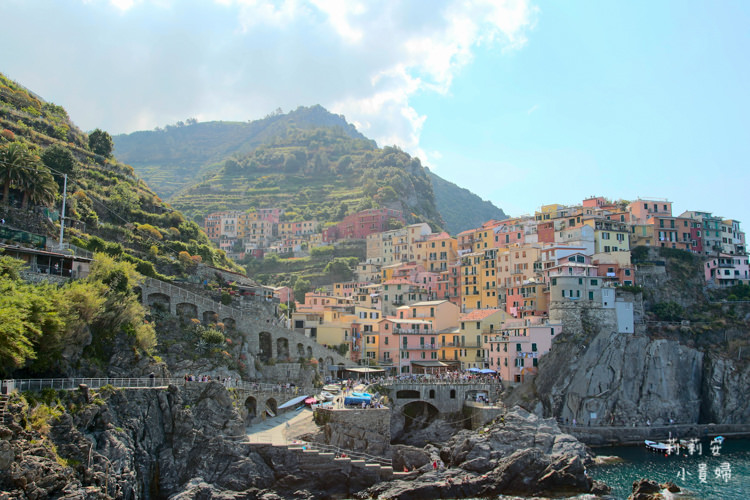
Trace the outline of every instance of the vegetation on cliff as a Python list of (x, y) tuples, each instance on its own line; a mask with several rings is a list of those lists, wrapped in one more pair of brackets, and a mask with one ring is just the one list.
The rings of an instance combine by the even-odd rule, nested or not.
[(136, 264), (141, 273), (152, 276), (185, 274), (186, 270), (178, 256), (182, 251), (210, 265), (237, 269), (222, 252), (212, 247), (201, 229), (161, 200), (134, 172), (132, 168), (112, 158), (112, 139), (108, 133), (97, 129), (88, 135), (79, 130), (70, 120), (64, 108), (44, 101), (17, 83), (0, 74), (0, 181), (3, 185), (2, 214), (9, 226), (55, 237), (59, 231), (49, 222), (60, 220), (57, 208), (61, 206), (64, 185), (63, 174), (67, 174), (66, 236), (72, 236), (75, 244), (93, 251), (103, 251)]
[(6, 256), (0, 257), (0, 375), (6, 376), (17, 370), (30, 375), (44, 376), (65, 374), (69, 368), (78, 364), (82, 358), (88, 358), (100, 363), (109, 359), (113, 353), (115, 336), (124, 335), (135, 352), (150, 353), (156, 345), (156, 336), (152, 326), (145, 321), (146, 312), (133, 289), (143, 277), (136, 272), (133, 264), (116, 260), (98, 253), (88, 278), (68, 282), (61, 287), (50, 284), (31, 284), (21, 279), (20, 272), (25, 263)]

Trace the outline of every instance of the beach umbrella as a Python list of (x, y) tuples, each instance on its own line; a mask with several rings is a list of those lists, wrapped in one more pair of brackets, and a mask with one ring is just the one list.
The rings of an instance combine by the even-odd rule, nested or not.
[(314, 397), (309, 397), (304, 400), (304, 402), (305, 404), (310, 405), (315, 404), (317, 401), (318, 400)]
[(484, 369), (479, 370), (479, 373), (484, 374), (493, 374), (497, 372), (491, 369), (486, 368)]
[(473, 367), (468, 369), (465, 371), (474, 372), (479, 372), (480, 370), (479, 368)]

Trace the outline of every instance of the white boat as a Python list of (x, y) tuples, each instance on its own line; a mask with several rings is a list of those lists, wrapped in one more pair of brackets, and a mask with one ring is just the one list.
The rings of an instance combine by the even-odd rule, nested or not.
[(328, 384), (330, 385), (325, 385), (323, 386), (323, 390), (332, 394), (338, 394), (341, 390), (340, 386), (335, 384)]
[(325, 391), (324, 391), (320, 393), (319, 399), (321, 399), (325, 401), (331, 401), (334, 399), (334, 395), (332, 393)]
[(648, 450), (663, 453), (669, 454), (673, 452), (678, 452), (680, 445), (676, 443), (667, 443), (645, 440), (645, 445)]

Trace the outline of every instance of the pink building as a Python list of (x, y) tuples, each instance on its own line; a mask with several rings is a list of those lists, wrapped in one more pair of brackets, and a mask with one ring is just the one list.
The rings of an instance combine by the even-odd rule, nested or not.
[(487, 342), (487, 352), (490, 368), (497, 371), (504, 382), (521, 383), (528, 376), (536, 374), (539, 358), (550, 350), (553, 341), (562, 331), (562, 325), (549, 323), (543, 318), (528, 318), (522, 321), (508, 322), (501, 325), (501, 330), (498, 334), (489, 336)]
[(748, 284), (750, 277), (750, 267), (747, 255), (741, 255), (721, 254), (717, 257), (708, 257), (705, 262), (704, 267), (704, 271), (706, 282), (715, 284), (720, 287), (727, 287), (739, 284)]
[(279, 223), (280, 215), (281, 212), (279, 208), (262, 208), (257, 210), (258, 215), (259, 219), (263, 221), (267, 221), (275, 224)]
[(388, 230), (388, 221), (393, 219), (405, 224), (406, 222), (401, 211), (385, 208), (370, 209), (346, 216), (343, 220), (336, 225), (328, 228), (323, 231), (323, 241), (330, 242), (342, 239), (365, 239), (368, 235), (381, 232)]

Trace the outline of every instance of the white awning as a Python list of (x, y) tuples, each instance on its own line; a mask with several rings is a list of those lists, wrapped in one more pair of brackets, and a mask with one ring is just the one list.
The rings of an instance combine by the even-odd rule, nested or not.
[(304, 396), (299, 396), (294, 398), (279, 406), (278, 405), (278, 409), (282, 409), (286, 408), (291, 407), (302, 402), (307, 398), (310, 396), (308, 395), (302, 395)]

